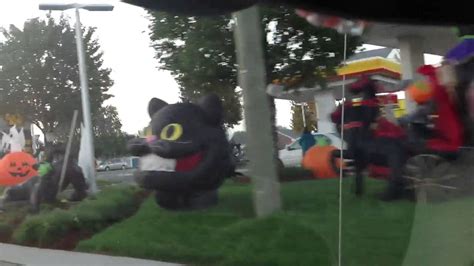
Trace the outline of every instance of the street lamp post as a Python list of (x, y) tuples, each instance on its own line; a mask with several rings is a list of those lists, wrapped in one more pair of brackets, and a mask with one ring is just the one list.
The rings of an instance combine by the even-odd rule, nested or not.
[(86, 145), (90, 152), (90, 158), (87, 162), (86, 169), (83, 169), (88, 177), (90, 178), (91, 191), (94, 195), (97, 191), (96, 180), (94, 147), (92, 127), (90, 105), (88, 82), (86, 63), (85, 52), (83, 41), (79, 9), (84, 9), (90, 11), (112, 11), (114, 7), (113, 5), (105, 4), (84, 4), (73, 3), (69, 4), (39, 4), (39, 10), (53, 10), (64, 11), (70, 9), (75, 9), (76, 22), (75, 29), (78, 60), (81, 91), (82, 112), (85, 132), (84, 132), (87, 136), (87, 141)]
[(302, 113), (303, 123), (304, 128), (306, 128), (306, 124), (305, 111), (305, 104), (301, 104)]
[(306, 128), (306, 122), (305, 113), (305, 109), (306, 103), (300, 103), (295, 105), (301, 106), (302, 113), (302, 117), (303, 123), (304, 128)]

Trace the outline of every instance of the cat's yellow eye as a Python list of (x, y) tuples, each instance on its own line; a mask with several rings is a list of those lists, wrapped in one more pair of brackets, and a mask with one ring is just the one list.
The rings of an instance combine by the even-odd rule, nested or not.
[(161, 139), (164, 140), (174, 141), (179, 139), (182, 135), (183, 133), (183, 129), (181, 125), (176, 123), (171, 123), (173, 124), (169, 124), (162, 129), (160, 136)]

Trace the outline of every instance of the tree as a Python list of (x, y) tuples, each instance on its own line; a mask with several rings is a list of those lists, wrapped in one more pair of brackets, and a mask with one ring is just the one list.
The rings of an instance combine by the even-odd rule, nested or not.
[[(78, 64), (75, 41), (75, 33), (74, 29), (66, 18), (62, 17), (57, 21), (51, 17), (44, 19), (33, 19), (26, 21), (22, 30), (12, 25), (8, 30), (1, 28), (6, 40), (0, 44), (0, 95), (2, 102), (0, 113), (10, 113), (19, 114), (36, 125), (45, 133), (54, 133), (56, 137), (55, 141), (64, 141), (68, 133), (72, 116), (74, 110), (82, 111), (78, 68)], [(84, 28), (84, 35), (91, 110), (94, 114), (98, 114), (103, 102), (111, 97), (107, 92), (114, 82), (109, 77), (111, 70), (103, 66), (102, 54), (99, 43), (94, 37), (95, 28)]]
[[(187, 17), (158, 12), (152, 12), (151, 37), (161, 68), (168, 70), (173, 74), (179, 85), (182, 97), (191, 100), (206, 92), (215, 92), (223, 98), (226, 111), (226, 124), (231, 125), (236, 124), (241, 118), (240, 95), (236, 92), (237, 82), (235, 48), (233, 37), (233, 19), (229, 16), (207, 17)], [(264, 30), (266, 58), (267, 83), (276, 80), (284, 81), (293, 79), (292, 86), (313, 86), (317, 83), (324, 85), (325, 77), (334, 73), (334, 69), (339, 65), (342, 60), (344, 43), (343, 36), (333, 30), (313, 27), (303, 19), (295, 15), (293, 10), (285, 7), (271, 8), (262, 9), (262, 26)], [(348, 38), (348, 55), (352, 54), (360, 42), (358, 38)]]
[(110, 105), (106, 105), (108, 106), (98, 108), (98, 109), (93, 115), (93, 122), (92, 120), (93, 127), (93, 131), (95, 136), (105, 136), (118, 135), (122, 134), (122, 124), (118, 115), (116, 107)]
[(236, 125), (242, 118), (241, 111), (240, 94), (236, 91), (237, 85), (235, 62), (235, 50), (232, 37), (231, 26), (227, 17), (209, 18), (180, 17), (165, 13), (153, 13), (151, 26), (152, 30), (151, 38), (154, 42), (153, 46), (157, 52), (157, 57), (161, 64), (161, 68), (168, 70), (173, 74), (180, 88), (181, 96), (184, 100), (195, 100), (205, 93), (213, 92), (220, 96), (223, 101), (225, 111), (224, 118), (225, 123), (229, 126)]
[(103, 135), (95, 137), (95, 153), (97, 157), (102, 158), (107, 158), (124, 156), (129, 155), (127, 148), (127, 142), (137, 136), (130, 135), (122, 132), (120, 134), (114, 135)]
[(114, 157), (128, 155), (127, 146), (127, 142), (136, 136), (128, 135), (122, 131), (122, 124), (118, 116), (117, 108), (109, 105), (104, 107), (100, 107), (93, 116), (93, 127), (95, 142), (95, 153), (97, 157)]
[[(127, 142), (135, 136), (126, 133), (122, 131), (122, 125), (115, 107), (109, 105), (104, 107), (100, 107), (93, 115), (93, 129), (95, 152), (96, 157), (103, 158), (108, 158), (129, 155), (127, 148)], [(78, 127), (72, 141), (72, 154), (76, 154), (79, 152), (81, 139), (81, 134), (80, 127)], [(57, 139), (54, 144), (55, 144), (59, 147), (65, 147), (67, 139)]]

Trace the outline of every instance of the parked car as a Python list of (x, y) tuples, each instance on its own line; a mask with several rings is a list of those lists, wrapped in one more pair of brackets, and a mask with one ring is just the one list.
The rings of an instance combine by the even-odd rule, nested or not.
[[(279, 160), (280, 167), (297, 167), (301, 166), (301, 163), (303, 158), (302, 149), (299, 143), (299, 138), (292, 143), (286, 146), (286, 148), (279, 151)], [(316, 141), (316, 145), (324, 146), (327, 145), (331, 145), (337, 147), (341, 147), (341, 140), (339, 136), (335, 133), (316, 133), (313, 134)], [(346, 145), (344, 143), (343, 147), (344, 149)]]
[(122, 159), (118, 158), (116, 159), (112, 159), (104, 161), (98, 166), (97, 171), (104, 171), (119, 170), (123, 170), (128, 168), (128, 165), (126, 161)]
[(123, 160), (125, 163), (127, 169), (137, 169), (139, 166), (139, 161), (140, 157), (134, 156), (130, 156), (128, 157), (124, 157)]

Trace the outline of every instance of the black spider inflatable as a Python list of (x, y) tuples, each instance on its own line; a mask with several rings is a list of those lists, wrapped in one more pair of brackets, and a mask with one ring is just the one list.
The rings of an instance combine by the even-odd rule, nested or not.
[(218, 200), (217, 190), (226, 178), (231, 176), (234, 171), (231, 155), (230, 145), (227, 139), (222, 120), (223, 109), (220, 99), (215, 95), (209, 95), (202, 98), (196, 103), (184, 103), (168, 104), (161, 100), (154, 98), (150, 101), (148, 109), (151, 119), (150, 125), (153, 137), (145, 139), (134, 139), (129, 142), (129, 149), (135, 156), (141, 156), (140, 169), (136, 175), (137, 182), (146, 189), (156, 190), (156, 201), (163, 208), (175, 210), (189, 210), (206, 208), (216, 204)]

